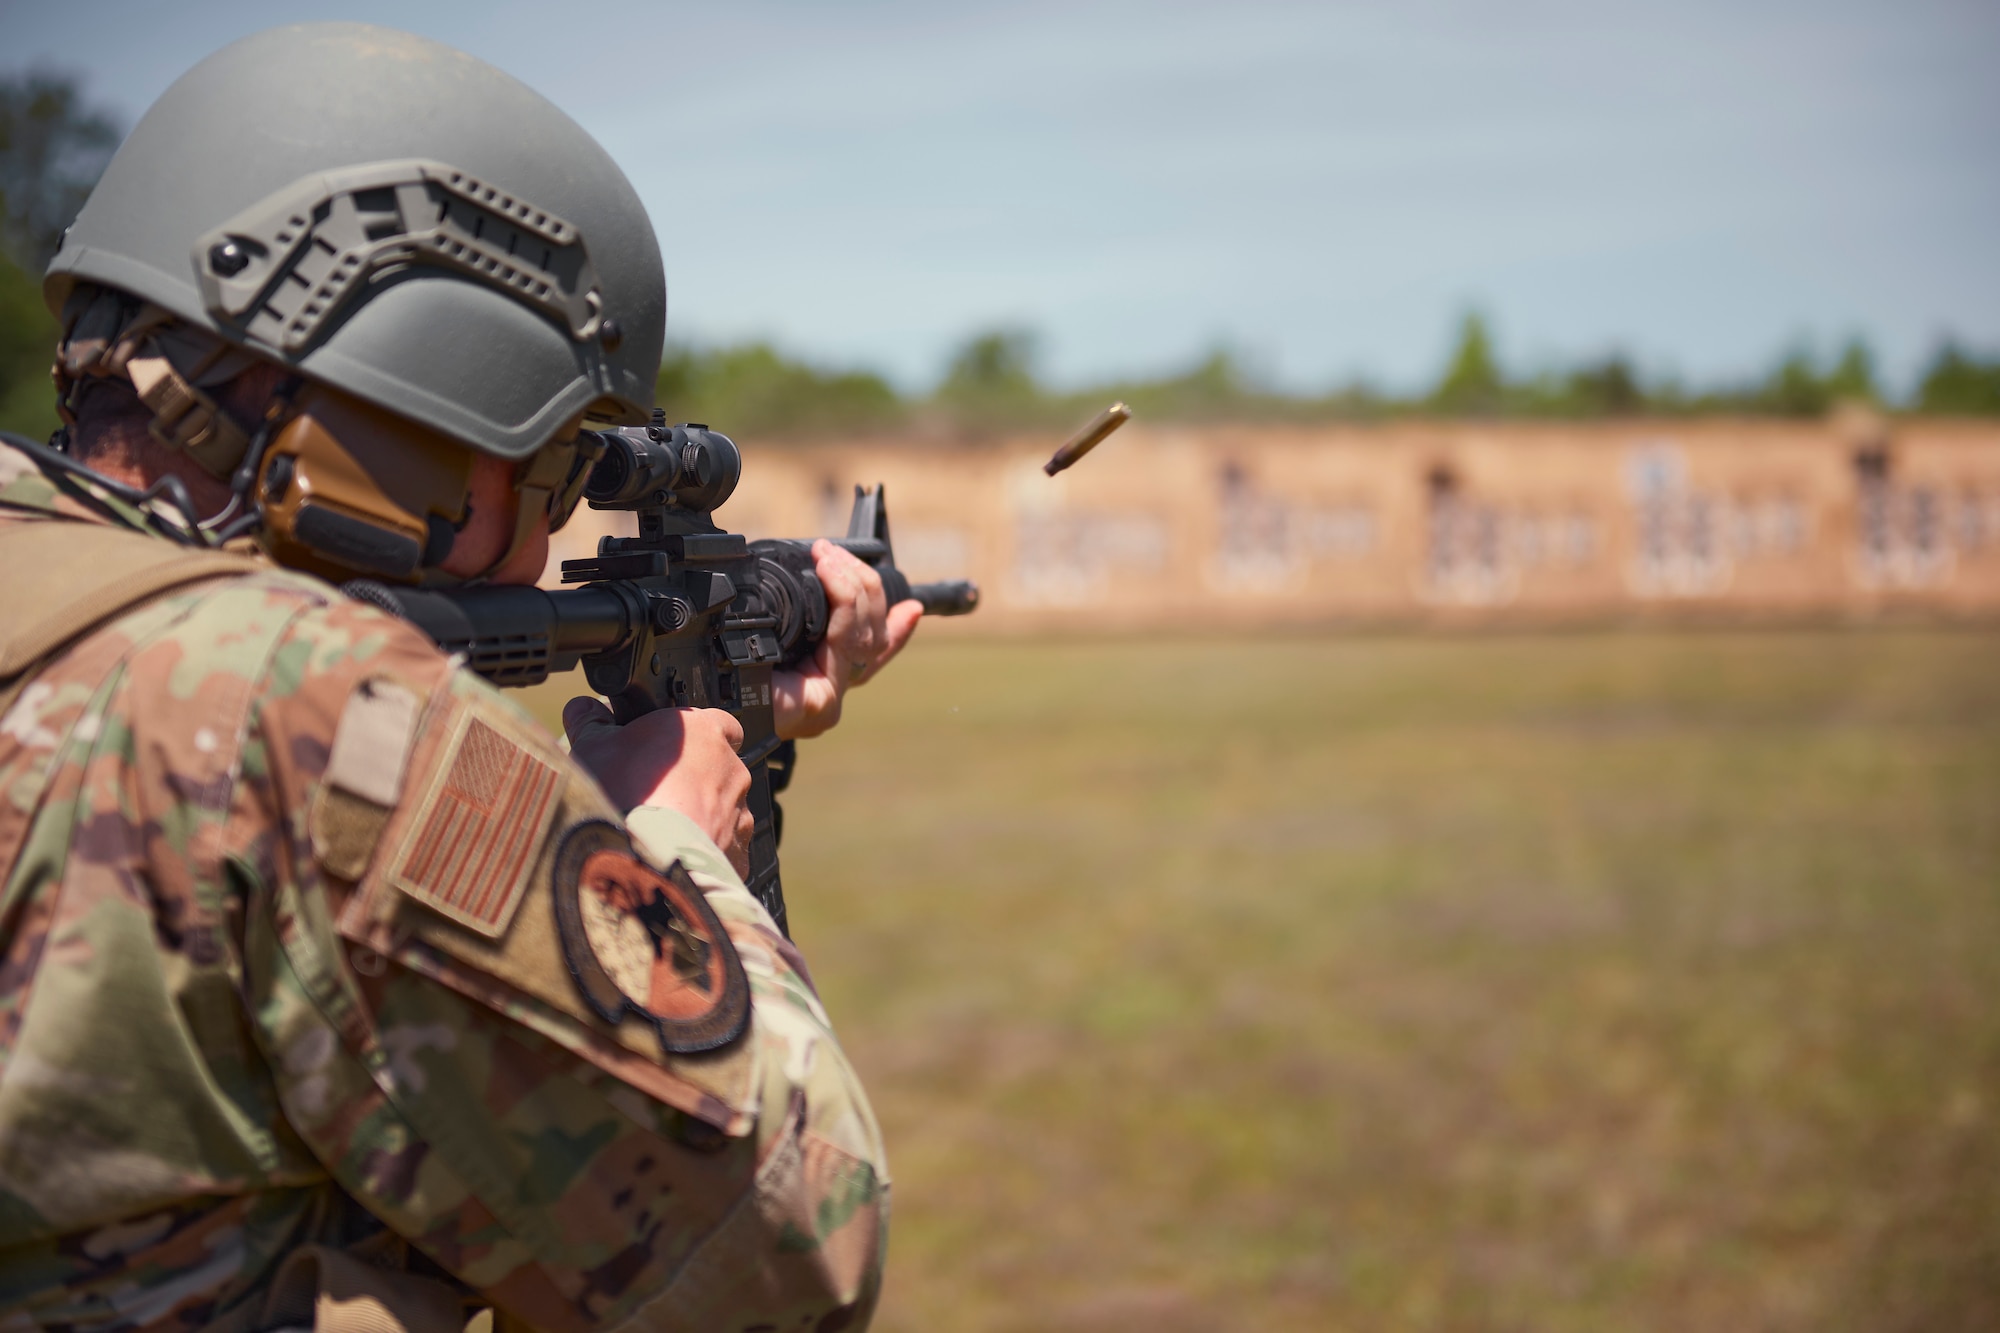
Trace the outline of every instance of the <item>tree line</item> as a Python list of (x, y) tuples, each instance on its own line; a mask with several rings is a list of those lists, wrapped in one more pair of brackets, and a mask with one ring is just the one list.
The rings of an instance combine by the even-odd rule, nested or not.
[(659, 399), (676, 419), (702, 420), (761, 437), (896, 431), (943, 437), (1060, 426), (1081, 419), (1113, 399), (1123, 399), (1144, 419), (1188, 422), (1247, 421), (1278, 423), (1361, 422), (1410, 417), (1580, 420), (1638, 416), (1743, 415), (1817, 417), (1844, 402), (1862, 402), (1884, 409), (1950, 415), (2000, 415), (2000, 356), (1982, 357), (1949, 340), (1936, 351), (1913, 394), (1898, 402), (1882, 390), (1868, 345), (1856, 338), (1825, 359), (1798, 348), (1777, 359), (1767, 373), (1733, 384), (1693, 387), (1672, 378), (1647, 379), (1623, 356), (1613, 355), (1564, 369), (1511, 377), (1502, 367), (1483, 317), (1467, 314), (1448, 362), (1430, 388), (1399, 396), (1359, 382), (1322, 395), (1285, 393), (1261, 386), (1229, 350), (1217, 350), (1181, 372), (1056, 391), (1036, 374), (1033, 335), (1019, 330), (995, 330), (968, 339), (952, 358), (939, 384), (928, 394), (903, 395), (878, 374), (818, 369), (760, 342), (717, 348), (670, 347), (659, 380)]
[(74, 78), (40, 70), (0, 79), (0, 427), (44, 438), (58, 423), (48, 374), (58, 327), (42, 302), (38, 276), (58, 247), (61, 234), (91, 190), (124, 133), (115, 116), (86, 104)]
[[(1454, 350), (1432, 387), (1400, 396), (1359, 381), (1321, 395), (1284, 393), (1263, 384), (1228, 350), (1217, 350), (1179, 372), (1057, 391), (1037, 373), (1035, 338), (1020, 328), (983, 331), (964, 341), (931, 392), (909, 395), (867, 370), (829, 370), (757, 341), (726, 347), (670, 346), (659, 373), (658, 399), (674, 419), (706, 421), (751, 439), (893, 432), (958, 439), (1016, 429), (1056, 429), (1081, 419), (1112, 399), (1123, 399), (1148, 420), (1328, 423), (1416, 416), (1565, 419), (1717, 413), (1810, 417), (1848, 400), (1927, 413), (2000, 415), (2000, 355), (1981, 355), (1947, 339), (1906, 401), (1887, 401), (1866, 343), (1852, 340), (1828, 360), (1794, 349), (1763, 374), (1734, 385), (1698, 387), (1642, 374), (1620, 354), (1526, 376), (1506, 373), (1483, 317), (1466, 314)], [(75, 78), (36, 70), (0, 79), (0, 427), (43, 437), (57, 424), (47, 371), (57, 331), (35, 280), (123, 134), (114, 116), (85, 102)]]

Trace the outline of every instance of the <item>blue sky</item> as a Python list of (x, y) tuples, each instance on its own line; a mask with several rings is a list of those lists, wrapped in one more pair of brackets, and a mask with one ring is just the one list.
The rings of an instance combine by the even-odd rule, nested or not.
[(1945, 331), (2000, 349), (2000, 6), (1942, 0), (1622, 3), (1182, 4), (612, 3), (427, 0), (331, 5), (209, 0), (162, 4), (0, 1), (0, 70), (47, 63), (85, 72), (94, 97), (132, 118), (185, 67), (236, 36), (285, 21), (342, 16), (409, 28), (475, 52), (544, 91), (608, 145), (648, 202), (667, 257), (673, 335), (713, 343), (758, 335), (828, 365), (868, 365), (921, 388), (966, 333), (1000, 323), (1038, 330), (1046, 371), (1059, 382), (1174, 368), (1226, 344), (1285, 387), (1317, 389), (1360, 375), (1405, 388), (1434, 375), (1463, 308), (1487, 311), (1509, 364), (1521, 370), (1622, 348), (1649, 368), (1703, 380), (1758, 371), (1794, 342), (1869, 335), (1893, 380), (1905, 382)]

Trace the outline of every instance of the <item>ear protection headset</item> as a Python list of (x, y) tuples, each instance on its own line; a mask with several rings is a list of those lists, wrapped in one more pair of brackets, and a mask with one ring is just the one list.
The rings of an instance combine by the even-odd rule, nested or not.
[[(462, 581), (438, 570), (471, 515), (469, 496), (476, 453), (462, 444), (338, 391), (309, 384), (293, 398), (290, 411), (273, 426), (257, 472), (252, 497), (263, 514), (261, 541), (280, 563), (340, 581), (358, 574), (405, 583), (446, 584)], [(520, 499), (514, 531), (504, 552), (475, 578), (492, 573), (522, 548), (543, 512), (554, 531), (567, 521), (604, 446), (595, 433), (576, 429), (517, 464), (514, 488)]]

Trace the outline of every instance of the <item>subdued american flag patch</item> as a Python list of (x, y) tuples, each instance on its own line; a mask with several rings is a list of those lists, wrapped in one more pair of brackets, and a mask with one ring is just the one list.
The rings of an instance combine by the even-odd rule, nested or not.
[(504, 934), (525, 889), (557, 801), (561, 778), (558, 768), (475, 715), (463, 723), (390, 876), (392, 886), (452, 920), (491, 938)]

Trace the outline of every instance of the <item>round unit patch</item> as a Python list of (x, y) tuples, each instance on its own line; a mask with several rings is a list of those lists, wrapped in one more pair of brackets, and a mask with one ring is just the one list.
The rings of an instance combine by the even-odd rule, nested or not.
[(607, 1022), (618, 1023), (629, 1012), (653, 1024), (667, 1053), (692, 1054), (727, 1045), (743, 1033), (749, 1018), (749, 990), (742, 964), (717, 915), (678, 861), (661, 875), (635, 854), (626, 834), (612, 823), (592, 819), (564, 833), (554, 863), (554, 903), (559, 936), (568, 966), (589, 1006)]

